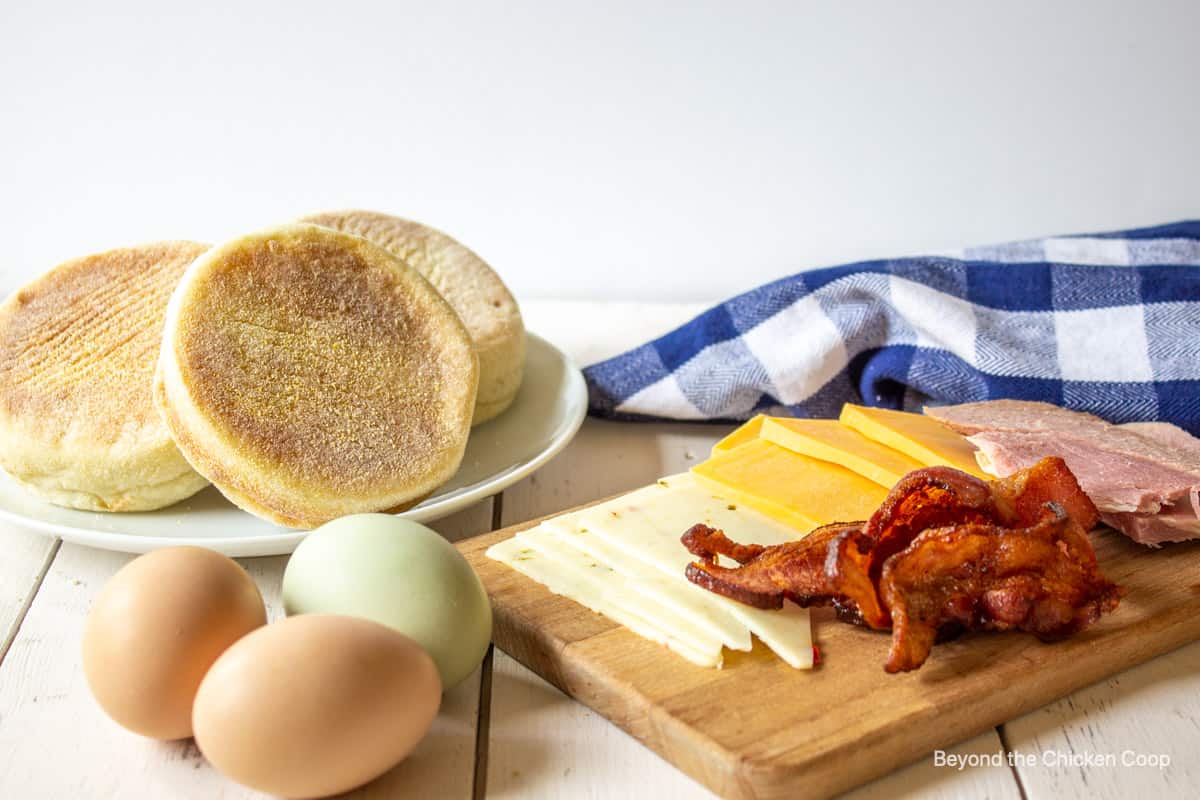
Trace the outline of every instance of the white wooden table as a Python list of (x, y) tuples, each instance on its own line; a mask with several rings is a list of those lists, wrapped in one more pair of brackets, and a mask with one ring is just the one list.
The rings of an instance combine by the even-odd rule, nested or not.
[[(128, 734), (104, 717), (88, 695), (79, 664), (80, 631), (92, 597), (129, 556), (84, 548), (7, 527), (0, 534), (0, 798), (242, 798), (259, 796), (217, 775), (190, 742), (156, 743)], [(953, 755), (1002, 758), (1012, 752), (1032, 762), (1013, 765), (937, 766), (932, 756), (856, 790), (851, 797), (1058, 798), (1193, 797), (1200, 792), (1200, 644), (1193, 644), (1105, 681), (953, 747)], [(447, 695), (433, 730), (408, 760), (352, 797), (469, 798), (473, 797), (700, 798), (710, 794), (605, 720), (565, 696), (497, 650), (473, 677)], [(577, 438), (560, 456), (522, 483), (434, 525), (450, 539), (460, 539), (641, 485), (694, 463), (729, 427), (659, 424), (620, 424), (588, 419)], [(584, 364), (663, 332), (699, 310), (701, 306), (528, 302), (524, 306), (529, 327), (559, 344)], [(261, 587), (273, 619), (280, 615), (279, 587), (286, 557), (242, 560)], [(1166, 769), (1121, 765), (1125, 751), (1169, 757)]]

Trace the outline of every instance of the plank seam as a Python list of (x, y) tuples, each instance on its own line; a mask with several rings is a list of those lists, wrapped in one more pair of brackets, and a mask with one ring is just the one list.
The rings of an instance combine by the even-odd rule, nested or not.
[(502, 528), (503, 504), (504, 493), (500, 492), (492, 497), (492, 515), (490, 532), (494, 532)]
[(7, 635), (0, 645), (0, 664), (1, 666), (15, 640), (32, 605), (44, 582), (46, 576), (62, 545), (62, 539), (55, 538), (45, 557), (36, 575), (30, 590), (21, 605)]
[(479, 691), (473, 784), (472, 800), (483, 800), (486, 796), (489, 741), (490, 735), (490, 709), (492, 690), (492, 674), (494, 645), (489, 644), (482, 664)]
[(996, 731), (1000, 741), (1010, 771), (1016, 783), (1021, 800), (1028, 800), (1028, 796), (1019, 771), (1015, 761), (1011, 757), (1013, 751), (1009, 743), (1004, 726), (1003, 724), (996, 727)]
[[(477, 719), (472, 796), (473, 800), (484, 800), (487, 792), (487, 773), (490, 737), (490, 710), (492, 691), (492, 677), (494, 645), (489, 643), (481, 668), (477, 712)], [(503, 490), (492, 497), (492, 508), (490, 532), (494, 532), (501, 527), (503, 508)]]

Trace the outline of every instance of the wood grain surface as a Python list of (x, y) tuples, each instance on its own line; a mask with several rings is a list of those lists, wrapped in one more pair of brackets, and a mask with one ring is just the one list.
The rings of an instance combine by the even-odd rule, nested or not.
[(1107, 529), (1094, 532), (1093, 539), (1105, 574), (1130, 590), (1120, 609), (1086, 632), (1051, 646), (1023, 634), (973, 634), (939, 646), (922, 670), (891, 676), (883, 672), (888, 635), (837, 623), (826, 609), (813, 612), (815, 635), (824, 662), (813, 672), (795, 672), (758, 643), (750, 654), (727, 652), (724, 670), (701, 669), (483, 555), (488, 546), (534, 524), (535, 520), (463, 542), (458, 546), (483, 578), (496, 610), (496, 645), (556, 686), (608, 718), (676, 766), (721, 796), (741, 798), (828, 797), (1004, 722), (1112, 674), (1200, 638), (1200, 584), (1178, 578), (1200, 575), (1200, 544), (1175, 545), (1152, 552)]

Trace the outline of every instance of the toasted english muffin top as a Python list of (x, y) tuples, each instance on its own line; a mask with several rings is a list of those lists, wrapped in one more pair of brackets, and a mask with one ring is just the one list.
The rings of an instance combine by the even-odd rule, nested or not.
[(0, 306), (0, 412), (8, 422), (49, 443), (72, 442), (96, 448), (167, 438), (167, 432), (152, 403), (151, 392), (167, 301), (184, 271), (208, 246), (191, 242), (162, 242), (90, 255), (63, 263), (19, 289)]
[[(469, 336), (454, 311), (421, 275), (366, 239), (311, 225), (286, 225), (246, 236), (217, 247), (191, 267), (171, 301), (162, 356), (173, 376), (160, 396), (184, 454), (214, 483), (267, 508), (278, 508), (286, 519), (315, 519), (324, 515), (317, 505), (357, 499), (379, 511), (398, 496), (424, 494), (453, 474), (464, 447), (476, 390), (477, 362)], [(311, 512), (295, 507), (306, 496), (314, 503)]]

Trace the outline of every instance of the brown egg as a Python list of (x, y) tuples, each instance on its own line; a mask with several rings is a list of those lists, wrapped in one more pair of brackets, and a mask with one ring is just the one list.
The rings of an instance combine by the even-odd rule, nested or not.
[(233, 559), (200, 547), (174, 547), (148, 553), (128, 563), (104, 586), (88, 614), (83, 637), (83, 667), (89, 687), (102, 709), (120, 725), (144, 736), (166, 740), (191, 736), (192, 704), (202, 678), (221, 653), (247, 633), (266, 624), (266, 612), (261, 595), (251, 577)]
[(317, 797), (347, 791), (379, 776), (404, 758), (428, 731), (441, 702), (441, 683), (433, 659), (414, 641), (392, 629), (366, 619), (334, 615), (312, 614), (292, 617), (252, 632), (224, 653), (206, 675), (197, 695), (193, 715), (196, 744), (213, 766), (236, 781), (262, 791), (288, 797)]

